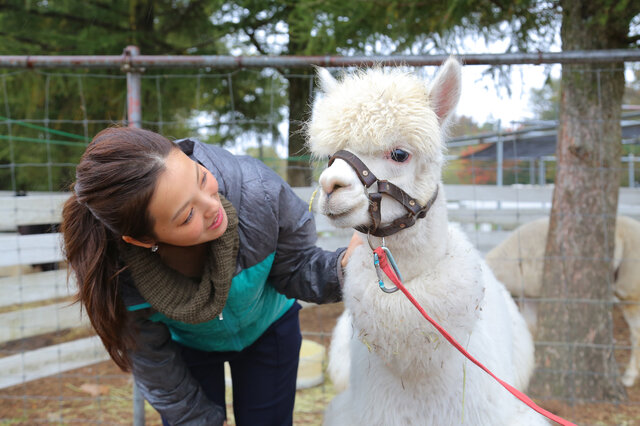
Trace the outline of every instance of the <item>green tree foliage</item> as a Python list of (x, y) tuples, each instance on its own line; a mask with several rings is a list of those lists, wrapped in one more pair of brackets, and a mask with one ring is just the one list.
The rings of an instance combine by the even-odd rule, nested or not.
[[(69, 68), (62, 70), (0, 70), (0, 95), (4, 99), (0, 122), (0, 189), (23, 190), (59, 190), (73, 180), (73, 168), (89, 139), (102, 128), (115, 123), (126, 123), (126, 79), (122, 70), (86, 70)], [(125, 46), (134, 44), (146, 55), (181, 54), (228, 54), (228, 47), (221, 27), (211, 20), (220, 6), (214, 1), (132, 0), (45, 1), (41, 2), (13, 0), (0, 4), (0, 55), (121, 55)], [(202, 70), (157, 70), (144, 70), (142, 77), (142, 125), (173, 138), (197, 136), (210, 143), (231, 144), (250, 133), (271, 134), (273, 128), (282, 118), (283, 79), (272, 71)], [(55, 137), (48, 130), (57, 130), (82, 136), (84, 140)], [(40, 128), (27, 127), (6, 118), (37, 124)]]
[(535, 88), (531, 90), (530, 106), (536, 119), (554, 121), (558, 120), (559, 114), (560, 79), (548, 78), (545, 83), (541, 88)]

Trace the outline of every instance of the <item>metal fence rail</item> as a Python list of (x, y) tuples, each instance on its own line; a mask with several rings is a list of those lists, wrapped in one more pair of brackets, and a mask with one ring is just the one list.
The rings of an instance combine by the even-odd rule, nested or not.
[[(71, 56), (45, 56), (41, 55), (21, 56), (0, 56), (0, 68), (83, 68), (98, 69), (119, 68), (123, 70), (150, 68), (195, 68), (199, 67), (222, 68), (301, 68), (314, 66), (331, 67), (364, 66), (380, 65), (389, 66), (433, 66), (442, 64), (449, 55), (341, 56), (271, 56), (267, 55), (259, 56), (177, 55), (142, 55), (132, 54), (129, 46), (122, 55), (90, 56), (75, 55)], [(593, 63), (640, 61), (640, 52), (636, 49), (615, 49), (609, 50), (488, 54), (455, 54), (466, 65), (499, 65)]]

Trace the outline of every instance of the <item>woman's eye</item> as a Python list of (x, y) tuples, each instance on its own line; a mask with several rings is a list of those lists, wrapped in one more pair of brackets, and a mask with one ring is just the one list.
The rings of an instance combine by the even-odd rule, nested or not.
[(410, 154), (406, 151), (402, 149), (395, 149), (390, 152), (389, 156), (393, 161), (401, 163), (405, 162), (410, 156)]
[(193, 212), (194, 212), (193, 208), (191, 208), (189, 214), (183, 223), (183, 225), (184, 225), (188, 224), (191, 220), (193, 216)]

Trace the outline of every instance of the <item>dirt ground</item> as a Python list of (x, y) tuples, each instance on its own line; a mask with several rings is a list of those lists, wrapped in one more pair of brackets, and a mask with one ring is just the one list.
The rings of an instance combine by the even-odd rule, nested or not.
[[(43, 423), (84, 425), (98, 424), (132, 425), (132, 383), (130, 375), (122, 373), (111, 361), (67, 372), (58, 376), (34, 381), (0, 391), (0, 425), (30, 425)], [(623, 404), (581, 404), (570, 406), (554, 401), (535, 401), (541, 406), (579, 425), (625, 425), (640, 425), (640, 383), (628, 390), (628, 400)], [(323, 384), (312, 388), (298, 391), (294, 416), (294, 425), (321, 425), (323, 409), (335, 394), (331, 385), (327, 379)], [(306, 338), (328, 346), (331, 332), (337, 317), (342, 311), (342, 304), (307, 307), (301, 311), (301, 327)], [(615, 310), (616, 342), (622, 346), (629, 346), (628, 331), (619, 311)], [(161, 425), (160, 418), (153, 408), (146, 404), (146, 425)], [(628, 350), (620, 350), (616, 355), (622, 371), (629, 357)], [(30, 341), (10, 348), (4, 345), (0, 349), (5, 351), (19, 347), (23, 349), (40, 342)], [(54, 342), (66, 335), (60, 333), (53, 340), (49, 335), (48, 340)], [(232, 415), (228, 423), (234, 425)], [(230, 403), (227, 412), (232, 414)]]

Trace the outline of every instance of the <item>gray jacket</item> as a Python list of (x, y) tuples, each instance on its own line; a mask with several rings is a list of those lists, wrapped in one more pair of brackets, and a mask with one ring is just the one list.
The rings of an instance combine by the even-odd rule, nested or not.
[[(231, 202), (238, 213), (240, 244), (235, 275), (227, 305), (234, 303), (233, 289), (235, 280), (252, 280), (247, 287), (258, 289), (257, 294), (271, 294), (272, 299), (262, 305), (278, 305), (280, 310), (289, 308), (295, 299), (318, 303), (337, 302), (341, 300), (341, 271), (340, 262), (344, 249), (333, 252), (327, 252), (315, 246), (317, 238), (314, 219), (307, 206), (278, 175), (258, 160), (245, 156), (236, 156), (221, 148), (188, 139), (179, 141), (179, 145), (186, 154), (206, 167), (218, 180), (220, 192)], [(121, 275), (120, 284), (131, 327), (136, 327), (138, 331), (135, 350), (130, 353), (136, 382), (145, 398), (173, 425), (221, 425), (224, 417), (223, 408), (208, 400), (180, 357), (180, 347), (174, 340), (180, 341), (179, 332), (191, 324), (179, 324), (166, 320), (148, 304), (136, 290), (130, 275), (125, 272)], [(238, 336), (229, 336), (232, 340), (241, 342), (237, 350), (249, 345), (254, 336), (242, 336), (243, 329), (266, 329), (275, 319), (267, 313), (262, 315), (260, 324), (242, 325), (237, 328)], [(197, 337), (203, 341), (219, 338), (219, 335), (204, 334)], [(189, 335), (199, 332), (198, 325), (194, 325)], [(244, 271), (264, 270), (263, 275)], [(227, 318), (226, 309), (224, 321), (234, 321), (234, 318)], [(239, 287), (246, 288), (248, 283), (244, 282)], [(236, 300), (246, 295), (236, 295)]]

